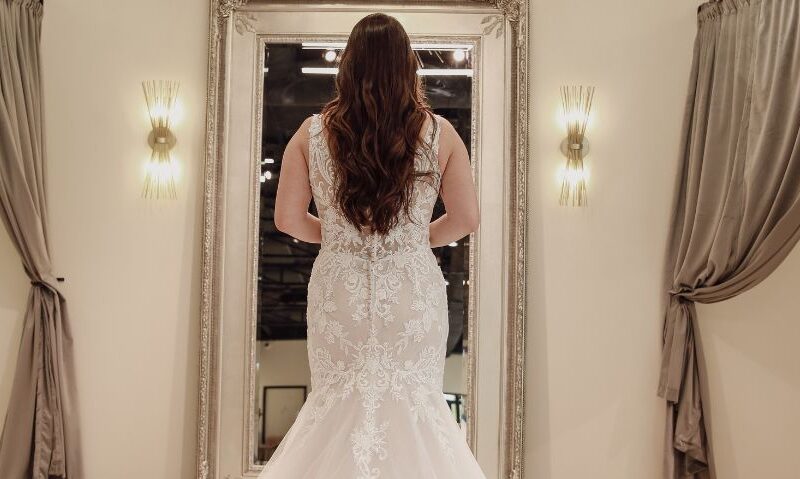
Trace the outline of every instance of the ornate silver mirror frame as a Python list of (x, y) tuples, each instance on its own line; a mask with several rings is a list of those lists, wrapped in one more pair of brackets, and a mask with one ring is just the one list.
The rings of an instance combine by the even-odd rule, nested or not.
[[(377, 3), (354, 0), (340, 3), (364, 6), (406, 5), (440, 7), (491, 7), (496, 13), (486, 25), (486, 35), (508, 28), (510, 43), (510, 63), (507, 67), (511, 77), (507, 117), (510, 135), (508, 183), (509, 230), (504, 259), (508, 294), (503, 321), (502, 404), (500, 448), (501, 478), (518, 479), (522, 477), (524, 364), (524, 336), (527, 274), (526, 259), (528, 136), (528, 0), (496, 0), (384, 1)], [(219, 399), (221, 380), (220, 362), (222, 291), (222, 257), (220, 253), (223, 241), (224, 199), (225, 98), (228, 75), (226, 59), (229, 34), (236, 27), (236, 11), (255, 4), (281, 5), (313, 2), (257, 0), (211, 0), (209, 45), (206, 152), (204, 182), (204, 209), (203, 226), (199, 387), (197, 453), (198, 479), (215, 478), (218, 449)]]

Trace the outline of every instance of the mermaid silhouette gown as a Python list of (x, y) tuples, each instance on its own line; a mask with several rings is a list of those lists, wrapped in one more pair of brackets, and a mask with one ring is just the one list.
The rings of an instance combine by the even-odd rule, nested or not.
[[(399, 224), (384, 236), (361, 232), (342, 217), (333, 200), (333, 170), (319, 114), (312, 117), (309, 133), (309, 177), (322, 228), (321, 250), (313, 265), (308, 285), (307, 346), (311, 373), (311, 391), (298, 416), (258, 478), (263, 479), (485, 479), (445, 401), (442, 391), (448, 322), (446, 283), (429, 244), (429, 224), (438, 193), (440, 179), (417, 181), (410, 205), (416, 224), (401, 214)], [(421, 147), (414, 162), (418, 171), (439, 170), (436, 155), (425, 155)], [(439, 119), (430, 122), (424, 137), (438, 154)]]

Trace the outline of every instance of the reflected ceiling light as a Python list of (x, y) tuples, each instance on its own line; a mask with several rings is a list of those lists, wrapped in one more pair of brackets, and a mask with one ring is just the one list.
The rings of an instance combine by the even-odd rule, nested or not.
[(260, 175), (260, 182), (262, 183), (264, 183), (268, 180), (272, 179), (272, 172), (268, 170), (267, 170)]
[(327, 50), (324, 55), (324, 59), (328, 62), (332, 62), (336, 60), (337, 54), (334, 50)]
[[(421, 76), (462, 76), (473, 77), (473, 69), (418, 69), (417, 74)], [(338, 67), (302, 67), (301, 70), (303, 74), (321, 74), (334, 75), (338, 74)]]
[(307, 74), (324, 74), (335, 75), (339, 72), (337, 67), (302, 67), (301, 69), (302, 73)]
[(304, 49), (342, 49), (346, 46), (346, 42), (302, 42), (301, 46)]
[(272, 158), (264, 158), (264, 161), (263, 159), (262, 164), (272, 164), (276, 161)]
[(458, 49), (453, 51), (453, 57), (454, 61), (459, 62), (463, 62), (466, 58), (466, 51), (462, 49)]
[(449, 243), (448, 246), (452, 247), (456, 247), (458, 245), (456, 241)]
[(423, 76), (462, 76), (473, 77), (473, 69), (418, 69), (416, 74)]
[(469, 51), (473, 49), (473, 45), (467, 44), (438, 43), (437, 43), (412, 43), (412, 50), (432, 50), (455, 51), (460, 50)]
[[(412, 43), (411, 46), (413, 50), (434, 50), (453, 51), (460, 50), (471, 51), (475, 46), (471, 44), (437, 43)], [(347, 42), (302, 42), (301, 47), (305, 49), (340, 50), (345, 48)]]

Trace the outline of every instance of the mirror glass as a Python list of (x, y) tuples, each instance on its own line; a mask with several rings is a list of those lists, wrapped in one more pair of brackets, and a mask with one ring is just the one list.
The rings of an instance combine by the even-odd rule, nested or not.
[[(276, 230), (273, 222), (276, 191), (284, 148), (304, 119), (320, 110), (333, 97), (337, 63), (345, 42), (285, 42), (267, 42), (263, 54), (263, 102), (260, 165), (260, 207), (255, 356), (254, 443), (255, 464), (266, 463), (294, 421), (311, 387), (306, 341), (307, 283), (320, 245), (304, 243)], [(433, 250), (447, 282), (449, 310), (449, 334), (444, 383), (443, 398), (449, 405), (454, 417), (466, 432), (468, 404), (467, 371), (469, 309), (470, 235), (456, 242)], [(467, 146), (472, 152), (473, 96), (472, 45), (438, 42), (434, 43), (415, 42), (414, 47), (422, 66), (419, 73), (423, 78), (428, 101), (434, 111), (451, 122)], [(437, 202), (432, 220), (444, 213), (441, 197)], [(316, 208), (312, 201), (309, 211), (316, 216)]]

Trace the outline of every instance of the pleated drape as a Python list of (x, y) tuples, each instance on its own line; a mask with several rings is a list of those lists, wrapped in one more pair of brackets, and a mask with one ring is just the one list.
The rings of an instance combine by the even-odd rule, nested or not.
[(682, 145), (683, 165), (680, 174), (669, 256), (669, 302), (665, 319), (663, 358), (658, 392), (667, 402), (665, 478), (713, 478), (709, 433), (704, 408), (708, 400), (704, 393), (704, 368), (698, 348), (699, 341), (695, 303), (712, 303), (726, 300), (754, 287), (774, 271), (800, 238), (800, 0), (725, 0), (708, 2), (700, 7)]
[(42, 12), (42, 2), (30, 0), (0, 0), (0, 217), (18, 252), (31, 284), (11, 395), (0, 441), (0, 479), (48, 479), (52, 477), (82, 478), (71, 336), (65, 298), (59, 293), (52, 269), (48, 245), (41, 74), (39, 50)]

